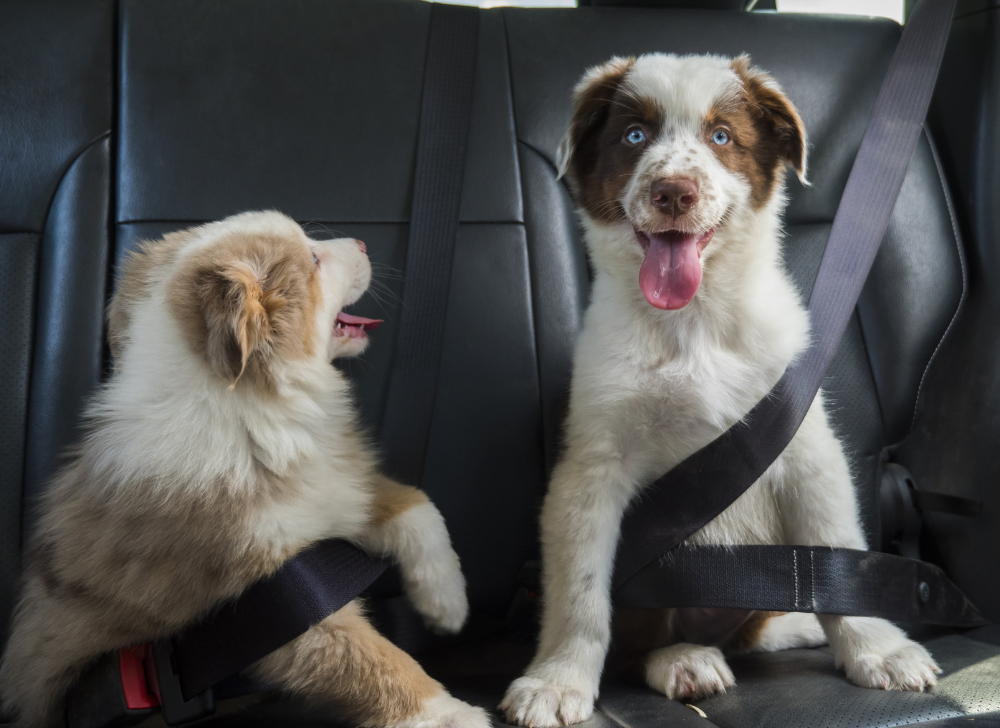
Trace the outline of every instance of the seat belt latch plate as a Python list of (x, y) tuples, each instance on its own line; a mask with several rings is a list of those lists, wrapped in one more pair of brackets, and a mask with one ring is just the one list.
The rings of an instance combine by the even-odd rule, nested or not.
[(152, 669), (150, 684), (153, 688), (160, 705), (163, 721), (170, 726), (181, 725), (210, 715), (215, 712), (214, 694), (211, 687), (185, 701), (176, 662), (173, 644), (169, 638), (152, 644), (150, 648), (151, 658), (148, 664)]

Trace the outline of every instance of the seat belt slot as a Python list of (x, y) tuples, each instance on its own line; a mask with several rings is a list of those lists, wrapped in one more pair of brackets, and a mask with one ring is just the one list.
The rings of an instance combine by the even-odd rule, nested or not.
[(879, 507), (882, 535), (881, 542), (883, 551), (894, 553), (913, 559), (920, 559), (920, 537), (923, 525), (923, 515), (927, 513), (939, 513), (968, 518), (978, 517), (983, 506), (980, 501), (967, 498), (917, 489), (914, 479), (907, 469), (898, 463), (886, 462), (882, 466), (880, 485)]

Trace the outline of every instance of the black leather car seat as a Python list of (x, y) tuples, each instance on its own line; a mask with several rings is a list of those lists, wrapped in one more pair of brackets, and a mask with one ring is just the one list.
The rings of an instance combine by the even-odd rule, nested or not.
[[(83, 396), (98, 382), (103, 359), (101, 309), (114, 278), (110, 267), (141, 239), (252, 208), (278, 208), (316, 231), (362, 238), (383, 277), (356, 312), (387, 319), (364, 358), (345, 365), (355, 382), (364, 419), (377, 434), (393, 357), (400, 270), (404, 268), (420, 92), (430, 7), (417, 0), (119, 0), (1, 0), (0, 13), (0, 295), (4, 377), (0, 381), (4, 435), (0, 442), (0, 619), (9, 614), (24, 533), (31, 529), (30, 504), (74, 432)], [(595, 7), (563, 10), (498, 9), (481, 12), (473, 116), (438, 395), (423, 484), (445, 516), (468, 578), (475, 634), (432, 649), (427, 663), (456, 693), (493, 707), (532, 647), (502, 637), (522, 565), (537, 554), (536, 512), (555, 458), (574, 341), (588, 297), (589, 277), (571, 202), (553, 166), (556, 145), (570, 117), (569, 91), (584, 69), (613, 55), (656, 51), (749, 54), (778, 78), (802, 113), (811, 139), (810, 189), (789, 180), (786, 255), (796, 281), (807, 295), (865, 123), (900, 31), (892, 21), (717, 11)], [(927, 134), (913, 158), (886, 240), (826, 384), (837, 428), (852, 455), (869, 543), (880, 546), (876, 465), (885, 447), (912, 471), (921, 487), (985, 500), (972, 546), (951, 522), (928, 524), (941, 563), (987, 616), (1000, 618), (1000, 590), (981, 576), (1000, 565), (1000, 543), (987, 527), (998, 502), (951, 480), (931, 454), (942, 422), (951, 422), (955, 441), (992, 424), (979, 402), (979, 420), (964, 423), (942, 400), (961, 361), (980, 361), (979, 383), (988, 383), (996, 348), (951, 355), (957, 331), (969, 342), (986, 335), (988, 315), (954, 324), (967, 285), (963, 246), (939, 155)], [(698, 704), (716, 726), (856, 726), (901, 725), (1000, 713), (1000, 634), (987, 627), (975, 633), (936, 635), (929, 646), (946, 670), (940, 689), (925, 695), (862, 690), (847, 683), (823, 649), (735, 658), (738, 688)], [(706, 719), (639, 686), (608, 684), (593, 722), (653, 728)], [(283, 704), (214, 721), (220, 725), (325, 724), (323, 715)], [(995, 475), (996, 453), (978, 453), (978, 472)], [(1000, 269), (982, 263), (969, 277), (996, 275)], [(377, 593), (392, 595), (389, 581)]]

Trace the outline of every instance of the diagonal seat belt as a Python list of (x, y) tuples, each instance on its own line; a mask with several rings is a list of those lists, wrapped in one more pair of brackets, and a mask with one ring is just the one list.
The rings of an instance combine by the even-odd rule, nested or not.
[[(744, 419), (640, 492), (642, 505), (629, 511), (623, 519), (614, 580), (615, 599), (636, 606), (675, 606), (672, 601), (683, 598), (666, 588), (672, 563), (705, 557), (689, 554), (663, 557), (721, 513), (764, 474), (791, 441), (817, 394), (824, 375), (846, 329), (887, 227), (929, 106), (950, 29), (955, 0), (920, 0), (904, 29), (872, 111), (834, 221), (809, 302), (813, 340), (804, 355), (790, 365), (774, 388)], [(904, 585), (893, 579), (894, 588), (906, 591), (900, 598), (918, 602), (931, 590), (927, 581), (913, 581), (931, 568), (936, 588), (922, 604), (933, 601), (932, 609), (909, 609), (910, 616), (933, 616), (938, 623), (962, 625), (985, 623), (969, 602), (938, 568), (923, 563)], [(899, 572), (899, 557), (862, 552), (870, 563), (879, 562), (883, 568), (865, 570), (870, 579), (855, 596), (884, 591), (886, 575)], [(783, 573), (789, 564), (797, 563), (796, 547), (743, 547), (740, 554), (757, 552), (755, 564), (767, 564), (773, 573)], [(716, 552), (711, 569), (745, 582), (756, 577), (727, 555), (733, 548)], [(725, 601), (732, 585), (721, 579), (714, 594), (700, 593), (699, 601)], [(782, 603), (781, 610), (804, 611), (796, 599), (779, 599), (775, 592), (772, 603)], [(848, 597), (841, 584), (831, 583), (830, 588), (844, 593), (832, 596)], [(850, 561), (850, 554), (840, 554), (842, 561)]]
[[(421, 99), (406, 267), (395, 361), (384, 413), (381, 442), (390, 475), (419, 485), (433, 412), (469, 134), (479, 22), (478, 8), (436, 3), (432, 4)], [(156, 675), (162, 716), (169, 726), (191, 721), (214, 711), (213, 687), (279, 648), (357, 597), (386, 569), (386, 562), (371, 558), (345, 540), (329, 540), (314, 545), (285, 562), (279, 570), (174, 639), (157, 643), (140, 658), (122, 651), (119, 691), (126, 686), (126, 669), (143, 671), (143, 660)], [(84, 714), (70, 721), (75, 726), (119, 725), (120, 714), (105, 720), (88, 714), (88, 697), (82, 696)], [(220, 692), (234, 695), (255, 688), (230, 679)], [(134, 703), (145, 705), (150, 696), (142, 695)]]

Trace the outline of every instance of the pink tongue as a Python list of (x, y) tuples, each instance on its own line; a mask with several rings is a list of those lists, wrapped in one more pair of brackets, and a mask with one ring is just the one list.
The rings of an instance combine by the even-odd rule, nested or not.
[(695, 234), (687, 234), (676, 231), (648, 235), (649, 243), (639, 274), (639, 285), (648, 303), (657, 308), (669, 310), (680, 309), (689, 303), (696, 293), (702, 278), (702, 270), (699, 258), (698, 241), (702, 236)]
[(340, 312), (337, 316), (337, 322), (351, 326), (360, 326), (365, 330), (372, 330), (378, 327), (384, 320), (375, 320)]

